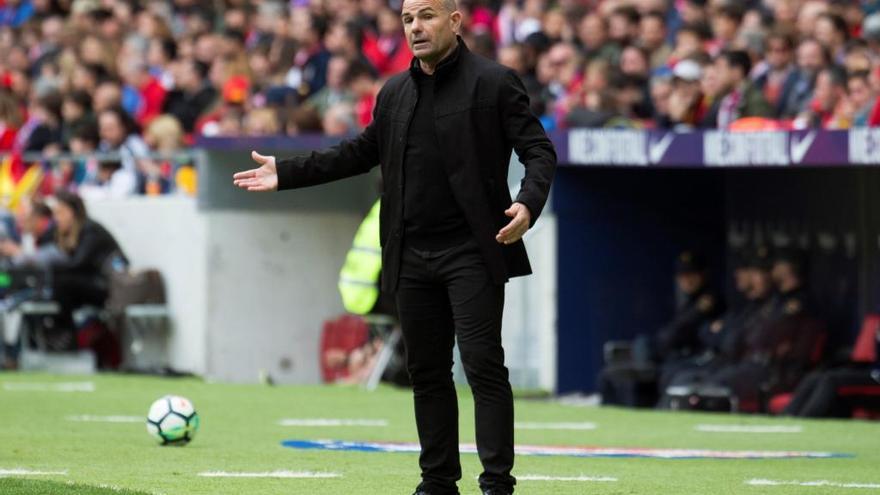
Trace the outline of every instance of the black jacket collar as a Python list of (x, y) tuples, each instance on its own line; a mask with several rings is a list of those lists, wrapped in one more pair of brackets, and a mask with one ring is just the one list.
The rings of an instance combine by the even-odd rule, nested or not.
[[(469, 51), (461, 36), (457, 36), (457, 47), (450, 55), (442, 60), (435, 69), (433, 74), (438, 79), (444, 76), (452, 70), (458, 63), (463, 52)], [(410, 73), (415, 78), (425, 75), (421, 68), (419, 58), (413, 57), (410, 67)]]

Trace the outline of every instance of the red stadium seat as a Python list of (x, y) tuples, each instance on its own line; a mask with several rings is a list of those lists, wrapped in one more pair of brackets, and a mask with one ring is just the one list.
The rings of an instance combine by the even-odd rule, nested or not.
[[(876, 359), (875, 335), (880, 327), (880, 315), (870, 314), (865, 317), (859, 334), (850, 356), (850, 361), (854, 363), (873, 363)], [(875, 386), (846, 386), (838, 389), (838, 395), (842, 397), (861, 397), (880, 400), (880, 385)], [(773, 396), (768, 403), (768, 411), (772, 414), (779, 414), (785, 409), (792, 399), (793, 393), (786, 393)], [(880, 409), (861, 407), (854, 409), (853, 417), (868, 419), (880, 419)]]
[(875, 336), (880, 326), (880, 315), (874, 314), (866, 316), (852, 352), (851, 357), (851, 361), (858, 363), (872, 363), (877, 359), (875, 341)]
[(331, 383), (348, 376), (348, 366), (344, 359), (353, 351), (366, 343), (369, 336), (369, 328), (367, 323), (362, 317), (349, 314), (344, 314), (336, 319), (325, 321), (322, 332), (320, 347), (320, 358), (322, 378), (324, 382)]

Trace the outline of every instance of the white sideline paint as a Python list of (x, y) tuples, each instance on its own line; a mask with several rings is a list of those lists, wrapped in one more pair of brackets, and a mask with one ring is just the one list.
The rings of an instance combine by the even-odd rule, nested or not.
[(326, 427), (349, 426), (380, 427), (386, 427), (390, 424), (387, 420), (377, 419), (340, 419), (318, 418), (287, 418), (279, 421), (278, 424), (282, 426)]
[(63, 392), (94, 392), (96, 388), (94, 382), (69, 382), (47, 383), (13, 382), (3, 382), (3, 389), (7, 391), (40, 391)]
[(11, 469), (4, 469), (0, 468), (0, 477), (19, 476), (65, 476), (68, 474), (68, 470), (58, 471), (39, 471), (19, 468)]
[(600, 477), (588, 476), (573, 476), (569, 477), (561, 476), (533, 475), (518, 475), (516, 477), (517, 481), (555, 481), (578, 482), (616, 482), (619, 480), (614, 477), (598, 476)]
[(338, 473), (326, 472), (292, 471), (277, 470), (269, 472), (234, 472), (216, 471), (202, 472), (197, 475), (201, 477), (217, 477), (240, 478), (270, 478), (289, 479), (312, 478), (338, 478), (342, 476)]
[(857, 488), (864, 489), (880, 489), (880, 483), (852, 483), (834, 482), (826, 480), (806, 481), (785, 481), (762, 479), (752, 479), (746, 481), (745, 484), (756, 486), (792, 486), (815, 487)]
[(113, 415), (108, 416), (90, 415), (76, 415), (74, 416), (67, 416), (65, 419), (69, 421), (82, 422), (93, 422), (116, 423), (142, 423), (146, 421), (145, 417), (141, 416), (135, 416)]
[(515, 422), (515, 429), (530, 430), (593, 430), (597, 428), (597, 424), (590, 422)]
[(803, 427), (798, 425), (789, 426), (781, 425), (743, 425), (721, 424), (697, 424), (694, 429), (701, 432), (726, 433), (803, 433)]

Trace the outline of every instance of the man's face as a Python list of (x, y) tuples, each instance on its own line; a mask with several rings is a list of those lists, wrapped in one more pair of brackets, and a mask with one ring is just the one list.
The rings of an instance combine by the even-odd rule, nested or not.
[(440, 61), (450, 50), (456, 41), (456, 35), (461, 23), (461, 15), (458, 11), (450, 12), (444, 7), (442, 0), (405, 0), (402, 9), (401, 16), (407, 41), (414, 56), (423, 62), (434, 64)]
[(585, 16), (580, 22), (578, 26), (578, 37), (588, 48), (593, 49), (597, 48), (602, 45), (605, 41), (606, 36), (604, 23), (598, 15), (590, 14)]
[(704, 283), (704, 277), (702, 273), (698, 272), (684, 272), (676, 274), (676, 282), (680, 291), (686, 294), (691, 295), (697, 293)]
[(818, 102), (823, 111), (831, 111), (837, 105), (840, 95), (839, 87), (836, 86), (829, 72), (823, 71), (819, 75), (816, 81), (816, 85), (814, 93), (814, 97)]
[(770, 273), (762, 269), (752, 268), (749, 271), (749, 290), (747, 294), (747, 297), (752, 300), (762, 299), (768, 295), (772, 288)]
[(647, 49), (655, 49), (661, 46), (665, 40), (666, 36), (666, 30), (661, 20), (655, 17), (646, 17), (641, 20), (640, 29), (640, 39)]
[(797, 62), (798, 66), (808, 72), (815, 74), (824, 66), (824, 60), (821, 47), (818, 43), (811, 41), (800, 44), (797, 54)]
[(771, 67), (778, 70), (782, 69), (791, 62), (791, 51), (784, 39), (777, 38), (771, 38), (768, 43), (767, 50), (767, 61)]
[(851, 100), (855, 107), (858, 109), (864, 108), (872, 102), (873, 98), (869, 85), (865, 79), (857, 78), (853, 78), (848, 81), (848, 93)]

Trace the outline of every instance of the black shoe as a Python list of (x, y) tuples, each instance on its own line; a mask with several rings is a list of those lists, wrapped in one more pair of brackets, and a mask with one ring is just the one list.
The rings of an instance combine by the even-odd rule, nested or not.
[(512, 490), (504, 488), (490, 488), (482, 491), (483, 495), (512, 495)]

